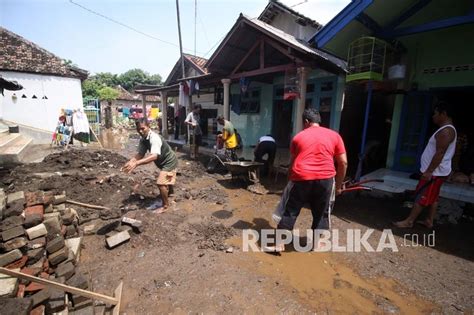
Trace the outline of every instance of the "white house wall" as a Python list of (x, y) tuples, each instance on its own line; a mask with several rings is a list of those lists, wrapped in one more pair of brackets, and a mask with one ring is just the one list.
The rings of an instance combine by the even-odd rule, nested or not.
[(193, 104), (199, 104), (201, 105), (203, 109), (217, 109), (218, 113), (218, 116), (223, 114), (223, 106), (214, 103), (214, 93), (210, 93), (208, 94), (200, 94), (200, 96), (194, 95), (192, 96), (192, 100)]
[[(16, 81), (24, 87), (19, 91), (9, 91), (5, 90), (4, 94), (3, 103), (0, 103), (0, 118), (4, 120), (31, 127), (47, 131), (53, 132), (57, 124), (61, 108), (68, 109), (75, 109), (83, 107), (81, 84), (80, 79), (38, 74), (31, 74), (18, 72), (0, 71), (0, 73), (5, 79)], [(17, 97), (15, 101), (11, 96), (15, 93)], [(22, 98), (23, 93), (28, 98)], [(32, 99), (34, 94), (38, 99)], [(42, 99), (44, 95), (49, 99)]]

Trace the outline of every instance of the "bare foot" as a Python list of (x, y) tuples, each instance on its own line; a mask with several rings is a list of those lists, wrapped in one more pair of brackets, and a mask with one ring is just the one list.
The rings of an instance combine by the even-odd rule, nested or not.
[(409, 222), (404, 220), (404, 221), (393, 222), (393, 225), (399, 228), (411, 228), (413, 227), (413, 223), (411, 222)]
[(155, 214), (161, 214), (167, 211), (168, 211), (168, 207), (161, 207), (157, 209), (152, 211)]
[(425, 220), (418, 220), (420, 221), (416, 221), (416, 223), (424, 226), (429, 229), (432, 229), (433, 227), (433, 223), (429, 222), (431, 221)]

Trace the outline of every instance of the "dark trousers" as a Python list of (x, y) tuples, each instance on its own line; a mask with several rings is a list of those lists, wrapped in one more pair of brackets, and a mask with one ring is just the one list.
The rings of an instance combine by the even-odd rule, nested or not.
[[(259, 143), (254, 153), (255, 161), (257, 162), (264, 163), (261, 174), (262, 176), (266, 176), (269, 172), (269, 169), (271, 165), (272, 167), (276, 156), (277, 146), (275, 142), (269, 141), (264, 141), (260, 143)], [(262, 159), (266, 155), (268, 156), (266, 160)]]
[(317, 229), (322, 218), (328, 219), (331, 205), (331, 199), (333, 192), (334, 181), (333, 177), (328, 179), (289, 182), (292, 186), (288, 195), (286, 196), (287, 200), (282, 200), (285, 209), (282, 216), (281, 220), (278, 225), (278, 228), (292, 230), (294, 226), (301, 209), (305, 204), (309, 204), (313, 216), (312, 229)]
[(174, 139), (177, 140), (179, 139), (180, 129), (180, 121), (179, 117), (175, 117), (175, 126), (174, 135)]

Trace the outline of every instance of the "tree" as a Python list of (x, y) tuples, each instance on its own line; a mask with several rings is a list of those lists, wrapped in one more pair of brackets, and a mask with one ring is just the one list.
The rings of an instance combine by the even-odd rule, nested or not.
[(149, 78), (148, 84), (158, 85), (162, 83), (162, 77), (158, 74), (153, 74), (155, 75), (151, 75)]
[(116, 99), (119, 95), (120, 93), (116, 89), (109, 87), (102, 87), (98, 92), (100, 100), (104, 100), (108, 102), (108, 106), (106, 106), (104, 110), (105, 114), (105, 127), (108, 129), (112, 127), (112, 115), (111, 102)]
[(99, 99), (107, 101), (109, 104), (110, 105), (112, 101), (116, 99), (120, 94), (116, 89), (109, 87), (102, 87), (98, 92)]
[(132, 91), (135, 85), (139, 84), (143, 84), (147, 82), (149, 78), (149, 77), (148, 73), (140, 69), (132, 69), (124, 73), (119, 76), (120, 85), (129, 91)]
[(103, 86), (114, 87), (121, 83), (120, 82), (117, 75), (109, 72), (99, 72), (90, 78), (94, 80)]
[(83, 96), (85, 98), (99, 98), (99, 91), (103, 86), (96, 81), (92, 79), (87, 79), (82, 82), (82, 86)]
[(72, 60), (68, 59), (63, 59), (63, 64), (67, 66), (77, 67), (77, 66)]

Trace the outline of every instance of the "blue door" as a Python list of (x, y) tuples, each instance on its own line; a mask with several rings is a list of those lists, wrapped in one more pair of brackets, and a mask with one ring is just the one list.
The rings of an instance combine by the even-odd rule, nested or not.
[(315, 108), (320, 112), (321, 118), (321, 125), (325, 127), (330, 128), (334, 126), (333, 120), (335, 116), (330, 114), (335, 110), (336, 93), (337, 83), (337, 77), (331, 77), (327, 78), (317, 79), (308, 80), (307, 86), (306, 97), (306, 107)]
[(405, 96), (401, 114), (400, 123), (394, 167), (396, 170), (408, 172), (415, 172), (419, 170), (420, 158), (425, 146), (428, 123), (431, 116), (431, 111), (432, 95), (420, 92), (411, 92)]

